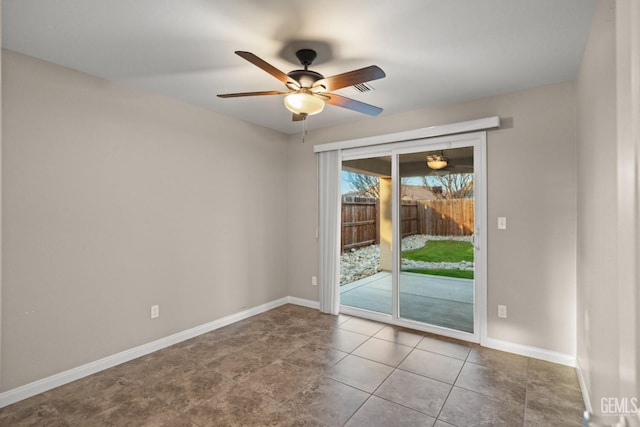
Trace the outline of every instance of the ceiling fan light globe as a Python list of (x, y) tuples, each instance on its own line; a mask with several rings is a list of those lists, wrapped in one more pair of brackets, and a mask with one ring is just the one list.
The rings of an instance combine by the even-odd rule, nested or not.
[(284, 97), (284, 103), (286, 108), (290, 111), (296, 114), (301, 114), (312, 115), (320, 113), (323, 110), (325, 103), (322, 99), (313, 95), (308, 89), (306, 90), (301, 89)]
[(427, 166), (432, 169), (437, 170), (445, 168), (448, 164), (447, 159), (440, 155), (430, 155), (428, 156), (427, 157)]

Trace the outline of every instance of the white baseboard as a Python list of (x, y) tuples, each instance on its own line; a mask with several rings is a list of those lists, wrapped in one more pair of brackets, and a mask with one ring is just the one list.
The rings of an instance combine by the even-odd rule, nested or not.
[(483, 346), (512, 353), (538, 359), (573, 367), (576, 367), (576, 360), (575, 356), (530, 346), (509, 342), (487, 337), (481, 344)]
[(309, 308), (320, 309), (320, 304), (318, 301), (314, 301), (295, 297), (289, 296), (288, 299), (288, 303), (306, 307)]
[(279, 299), (239, 312), (151, 342), (77, 367), (7, 391), (0, 394), (0, 408), (4, 407), (17, 402), (71, 382), (118, 365), (178, 343), (264, 312), (288, 303), (309, 306), (314, 302), (295, 298), (291, 301), (292, 297), (284, 297)]

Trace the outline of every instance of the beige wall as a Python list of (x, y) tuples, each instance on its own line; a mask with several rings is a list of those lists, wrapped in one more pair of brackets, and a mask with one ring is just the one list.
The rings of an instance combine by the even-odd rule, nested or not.
[[(638, 397), (640, 393), (638, 386), (638, 285), (637, 281), (638, 247), (638, 125), (639, 77), (638, 30), (640, 26), (639, 5), (634, 1), (617, 1), (599, 1), (577, 82), (578, 106), (578, 167), (577, 304), (578, 310), (577, 355), (593, 408), (597, 413), (600, 409), (600, 399), (604, 397)], [(635, 15), (635, 36), (623, 23)], [(636, 67), (631, 69), (632, 58)], [(623, 8), (616, 12), (616, 6)]]
[(578, 296), (578, 359), (590, 389), (596, 389), (608, 396), (617, 396), (618, 375), (616, 371), (618, 354), (617, 316), (612, 315), (618, 302), (616, 258), (616, 166), (615, 43), (614, 9), (612, 1), (599, 2), (587, 46), (584, 54), (577, 86), (579, 111), (578, 132), (578, 241)]
[[(80, 365), (287, 295), (286, 276), (286, 139), (279, 133), (158, 96), (151, 95), (15, 53), (3, 51), (2, 99), (3, 103), (2, 217), (2, 390), (7, 390)], [(150, 321), (150, 305), (160, 304), (160, 317)]]
[[(568, 82), (455, 105), (375, 118), (344, 126), (311, 131), (303, 144), (298, 134), (291, 137), (288, 151), (289, 193), (297, 196), (289, 201), (289, 289), (292, 296), (318, 300), (318, 290), (310, 285), (310, 276), (318, 274), (315, 205), (316, 194), (305, 191), (316, 187), (316, 160), (313, 153), (314, 144), (364, 137), (497, 115), (506, 120), (505, 128), (488, 132), (488, 333), (490, 337), (568, 354), (575, 354), (575, 230), (576, 226), (575, 161), (575, 104), (574, 83)], [(499, 232), (496, 228), (496, 216), (508, 216), (509, 230)], [(497, 304), (507, 304), (509, 319), (497, 319)]]
[[(618, 373), (620, 380), (619, 395), (628, 397), (635, 396), (640, 399), (640, 222), (640, 3), (635, 0), (617, 0), (616, 5), (616, 64), (617, 158), (618, 254), (618, 308), (620, 323), (619, 334), (620, 355)], [(636, 425), (640, 426), (640, 411), (636, 417)]]
[[(2, 261), (1, 263), (2, 255), (2, 232), (0, 226), (0, 384), (2, 384)], [(0, 102), (0, 223), (1, 225), (2, 219), (2, 150), (2, 102)], [(1, 14), (1, 3), (0, 6), (0, 47), (2, 40), (1, 21), (2, 23)], [(0, 55), (0, 82), (2, 81), (2, 55)], [(0, 83), (0, 101), (2, 100), (2, 86)]]

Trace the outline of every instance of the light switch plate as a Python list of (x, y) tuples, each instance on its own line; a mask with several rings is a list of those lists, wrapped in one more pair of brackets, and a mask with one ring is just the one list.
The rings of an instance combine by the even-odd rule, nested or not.
[(497, 218), (498, 222), (498, 229), (501, 230), (506, 230), (507, 228), (507, 224), (506, 217), (499, 217)]

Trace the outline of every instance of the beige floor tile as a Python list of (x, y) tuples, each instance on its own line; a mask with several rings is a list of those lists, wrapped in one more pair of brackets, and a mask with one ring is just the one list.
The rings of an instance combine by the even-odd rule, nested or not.
[(337, 328), (319, 332), (310, 337), (310, 342), (320, 345), (333, 348), (345, 352), (350, 353), (370, 338), (368, 336), (353, 332), (338, 328)]
[(338, 328), (370, 336), (374, 335), (382, 330), (386, 326), (381, 323), (359, 318), (352, 318), (340, 324)]
[(372, 360), (381, 363), (395, 367), (399, 365), (411, 351), (411, 347), (375, 338), (371, 338), (355, 350), (352, 354), (358, 356)]
[(319, 374), (313, 372), (307, 369), (296, 366), (280, 360), (278, 360), (273, 363), (243, 378), (241, 382), (252, 389), (268, 396), (278, 402), (283, 403), (296, 393), (300, 391), (319, 377)]
[(440, 338), (436, 338), (428, 336), (425, 336), (419, 343), (416, 348), (463, 360), (465, 360), (471, 351), (471, 347), (469, 345), (448, 341)]
[(400, 370), (396, 370), (387, 379), (376, 391), (375, 395), (421, 412), (436, 417), (440, 412), (444, 403), (452, 388), (450, 384), (435, 380), (413, 373)]
[(411, 330), (410, 329), (387, 325), (373, 336), (376, 338), (381, 339), (412, 347), (414, 347), (423, 339), (423, 335), (417, 331)]
[(327, 376), (336, 380), (370, 393), (372, 393), (389, 375), (393, 371), (392, 367), (366, 359), (351, 355), (348, 355), (334, 366), (331, 370), (328, 371)]
[(372, 396), (353, 416), (346, 425), (349, 427), (359, 427), (363, 426), (372, 427), (404, 426), (409, 427), (428, 427), (433, 425), (435, 418), (429, 416), (419, 412), (380, 398)]
[(454, 383), (464, 363), (463, 361), (450, 357), (417, 349), (414, 349), (404, 360), (399, 366), (399, 368), (408, 371), (434, 379), (452, 384)]
[(290, 353), (282, 359), (293, 365), (308, 369), (314, 372), (324, 373), (349, 354), (344, 352), (328, 347), (312, 343), (309, 343), (304, 346)]
[(456, 381), (455, 385), (459, 387), (502, 400), (508, 401), (518, 405), (524, 405), (525, 401), (526, 385), (526, 374), (519, 371), (513, 372), (505, 370), (498, 370), (470, 363), (466, 363), (463, 367)]
[(580, 390), (560, 383), (547, 383), (543, 384), (534, 382), (528, 382), (527, 387), (526, 405), (534, 414), (543, 415), (547, 418), (561, 420), (571, 420), (580, 419), (584, 411), (584, 402)]
[(285, 403), (286, 408), (306, 414), (330, 426), (343, 426), (348, 420), (370, 396), (368, 393), (362, 391), (337, 381), (327, 378), (321, 377), (304, 390), (295, 395)]
[(439, 417), (442, 420), (448, 423), (459, 426), (480, 426), (495, 427), (499, 426), (510, 427), (519, 426), (523, 424), (523, 420), (524, 406), (512, 404), (512, 403), (499, 400), (457, 387), (454, 387), (445, 404)]
[(476, 346), (471, 351), (466, 361), (495, 369), (526, 372), (528, 363), (528, 358), (526, 357), (509, 353), (484, 347)]

